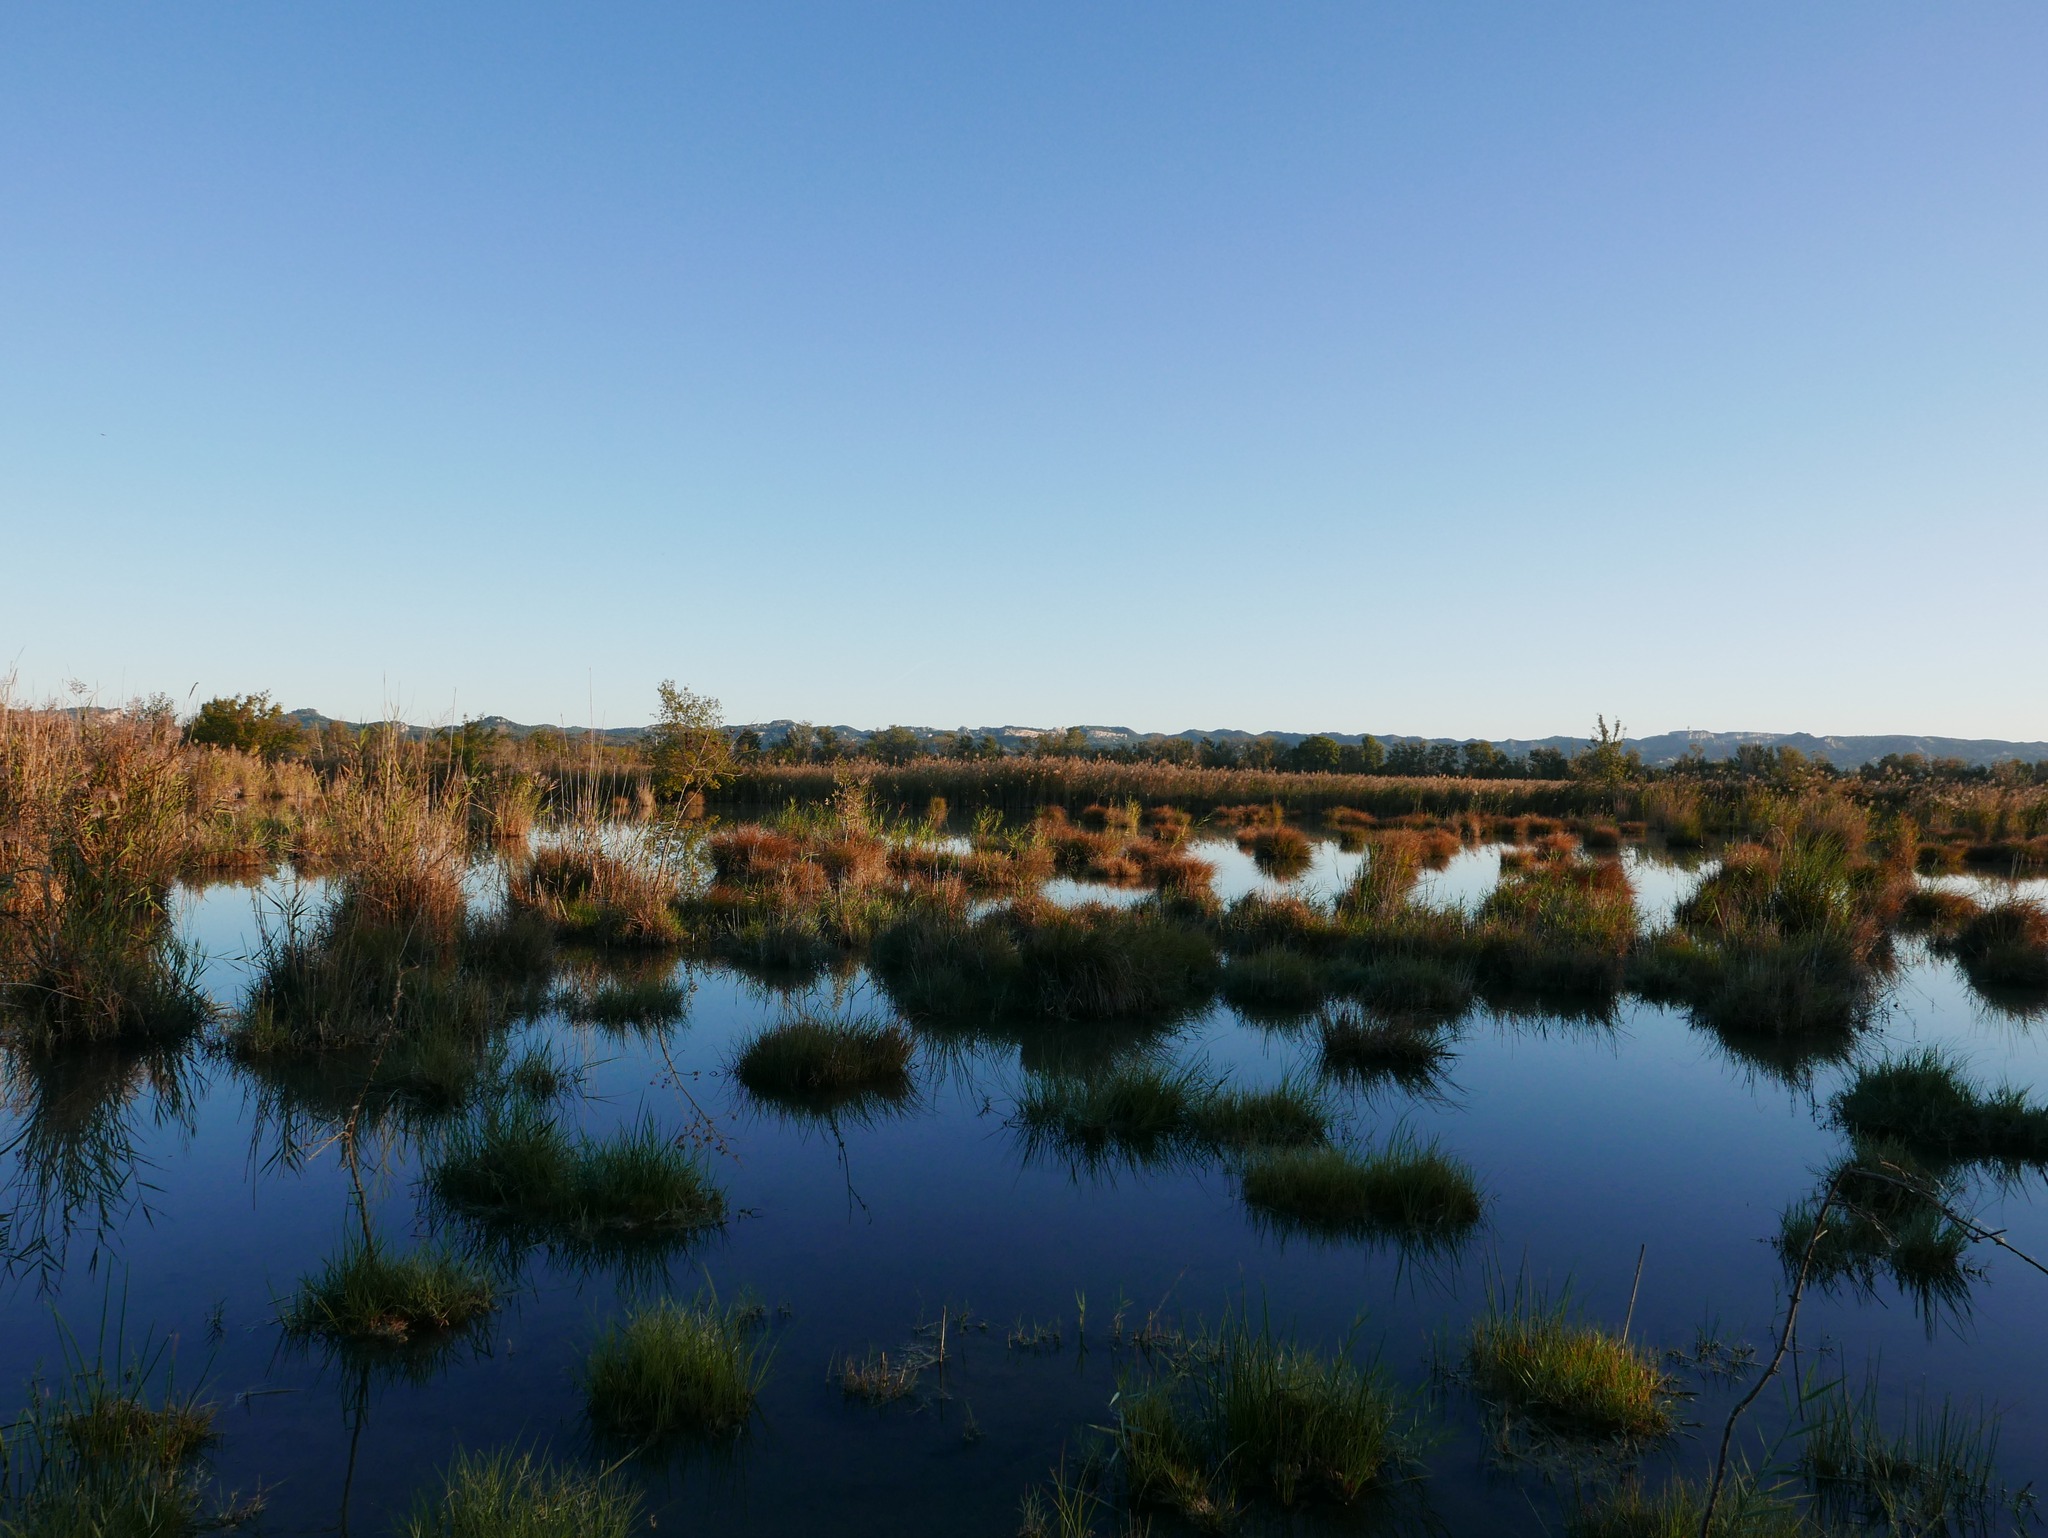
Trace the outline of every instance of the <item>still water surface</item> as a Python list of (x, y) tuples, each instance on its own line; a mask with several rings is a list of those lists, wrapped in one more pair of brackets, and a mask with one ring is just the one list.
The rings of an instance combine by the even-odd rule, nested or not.
[[(1042, 1042), (920, 1045), (920, 1102), (909, 1114), (835, 1128), (764, 1113), (725, 1074), (737, 1045), (797, 1004), (720, 967), (680, 966), (689, 1015), (660, 1041), (609, 1035), (550, 1016), (520, 1028), (585, 1065), (582, 1124), (600, 1130), (650, 1112), (676, 1130), (710, 1116), (724, 1143), (712, 1160), (737, 1217), (658, 1278), (578, 1271), (533, 1255), (485, 1344), (419, 1381), (355, 1374), (280, 1343), (277, 1301), (344, 1241), (349, 1187), (331, 1146), (287, 1161), (249, 1080), (195, 1053), (180, 1109), (139, 1086), (125, 1109), (136, 1161), (126, 1200), (101, 1223), (85, 1212), (60, 1255), (18, 1269), (0, 1296), (0, 1384), (57, 1364), (64, 1329), (91, 1345), (104, 1309), (175, 1343), (178, 1371), (224, 1408), (213, 1465), (227, 1488), (268, 1491), (267, 1532), (385, 1534), (458, 1446), (530, 1445), (587, 1457), (574, 1374), (599, 1324), (637, 1295), (750, 1292), (768, 1306), (775, 1353), (758, 1423), (731, 1457), (636, 1467), (660, 1529), (709, 1534), (1011, 1534), (1020, 1495), (1107, 1415), (1125, 1355), (1109, 1339), (1120, 1303), (1133, 1323), (1155, 1308), (1190, 1325), (1243, 1302), (1304, 1339), (1329, 1345), (1348, 1334), (1418, 1390), (1429, 1384), (1432, 1340), (1456, 1343), (1497, 1272), (1571, 1289), (1589, 1313), (1618, 1327), (1644, 1255), (1634, 1334), (1663, 1347), (1690, 1348), (1702, 1326), (1766, 1352), (1783, 1280), (1769, 1237), (1843, 1143), (1826, 1116), (1841, 1068), (1792, 1084), (1749, 1069), (1679, 1011), (1625, 1000), (1605, 1022), (1475, 1013), (1462, 1023), (1447, 1084), (1429, 1099), (1336, 1090), (1349, 1135), (1370, 1139), (1401, 1124), (1442, 1141), (1477, 1170), (1488, 1198), (1486, 1229), (1457, 1259), (1419, 1266), (1383, 1249), (1279, 1240), (1250, 1221), (1223, 1167), (1093, 1174), (1027, 1156), (1007, 1117)], [(1888, 1406), (1921, 1389), (2003, 1411), (2003, 1472), (2014, 1487), (2048, 1477), (2048, 1279), (1987, 1250), (1965, 1316), (1927, 1321), (1897, 1294), (1819, 1296), (1803, 1318), (1803, 1365), (1879, 1379)], [(1953, 1046), (1981, 1078), (2048, 1085), (2048, 1028), (1987, 1010), (1947, 963), (1910, 950), (1862, 1054), (1932, 1042)], [(1455, 1535), (1556, 1531), (1560, 1496), (1537, 1470), (1503, 1470), (1488, 1454), (1480, 1406), (1453, 1385), (1435, 1393), (1427, 1515)], [(1246, 1022), (1220, 1004), (1149, 1045), (1251, 1082), (1314, 1072), (1313, 1032)], [(826, 1373), (836, 1355), (900, 1346), (945, 1311), (952, 1357), (915, 1402), (875, 1408), (845, 1401)], [(227, 1004), (239, 998), (264, 892), (226, 884), (182, 894), (181, 925), (209, 953), (209, 986)], [(416, 1146), (398, 1138), (378, 1149), (372, 1215), (385, 1234), (425, 1238)], [(1269, 882), (1229, 843), (1210, 843), (1219, 890), (1335, 891), (1356, 861), (1327, 843), (1299, 882)], [(1980, 1218), (2037, 1255), (2048, 1250), (2041, 1178), (1978, 1188)], [(1698, 1469), (1739, 1386), (1687, 1376), (1689, 1431), (1651, 1461)], [(1497, 879), (1498, 851), (1481, 848), (1427, 878), (1425, 899), (1470, 907)], [(1697, 874), (1631, 854), (1646, 923), (1665, 917)], [(818, 989), (813, 1001), (883, 1012), (881, 992), (859, 975)], [(1061, 1348), (1032, 1354), (1005, 1345), (1018, 1322), (1060, 1323)], [(21, 1169), (10, 1166), (8, 1203), (32, 1227)], [(1784, 1416), (1775, 1388), (1763, 1397), (1760, 1430)], [(24, 1130), (18, 1103), (0, 1137)]]

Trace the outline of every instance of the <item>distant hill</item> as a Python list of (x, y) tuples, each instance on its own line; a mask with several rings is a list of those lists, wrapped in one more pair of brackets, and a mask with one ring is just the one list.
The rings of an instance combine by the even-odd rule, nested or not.
[[(1970, 765), (1987, 765), (2007, 760), (2048, 761), (2048, 741), (2015, 741), (1915, 735), (1819, 735), (1796, 733), (1677, 731), (1628, 740), (1649, 766), (1669, 765), (1696, 749), (1708, 760), (1730, 759), (1743, 744), (1790, 748), (1848, 770), (1893, 754), (1919, 754), (1928, 759), (1958, 759)], [(1186, 730), (1176, 733), (1143, 733), (1117, 726), (1085, 725), (1080, 728), (1092, 747), (1134, 746), (1170, 738), (1246, 742), (1265, 735), (1290, 746), (1311, 733), (1281, 731), (1261, 733), (1231, 728)], [(968, 727), (976, 736), (991, 735), (1007, 749), (1024, 749), (1039, 737), (1068, 729), (1012, 725)], [(1586, 739), (1560, 735), (1541, 738), (1496, 740), (1494, 746), (1517, 757), (1542, 746), (1570, 753), (1586, 746)], [(769, 745), (779, 742), (797, 722), (783, 719), (734, 725), (732, 731), (752, 729)], [(599, 741), (624, 746), (640, 739), (647, 727), (599, 728)], [(481, 723), (520, 739), (543, 728), (489, 715)], [(1371, 733), (1383, 743), (1458, 743), (1477, 739), (1431, 738), (1393, 733)], [(863, 744), (877, 729), (838, 724), (831, 727), (843, 743)], [(330, 719), (310, 708), (288, 713), (300, 725), (318, 731)], [(925, 741), (950, 733), (955, 728), (915, 727), (911, 729)], [(1367, 733), (1323, 732), (1343, 744), (1358, 744)], [(553, 727), (572, 739), (583, 740), (585, 727)], [(424, 738), (433, 729), (408, 725), (407, 735)]]

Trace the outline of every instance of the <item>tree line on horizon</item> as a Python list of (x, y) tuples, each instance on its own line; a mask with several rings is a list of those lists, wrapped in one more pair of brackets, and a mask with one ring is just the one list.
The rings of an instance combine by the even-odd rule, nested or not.
[[(798, 721), (770, 739), (756, 728), (725, 725), (716, 700), (666, 682), (660, 687), (660, 718), (633, 743), (601, 742), (588, 732), (541, 727), (518, 736), (480, 718), (430, 730), (427, 737), (468, 770), (512, 757), (544, 764), (597, 756), (613, 767), (630, 758), (677, 782), (713, 780), (732, 769), (772, 765), (871, 764), (897, 768), (926, 758), (978, 763), (1014, 759), (1083, 759), (1117, 763), (1274, 772), (1502, 780), (1589, 780), (1619, 782), (1667, 777), (1799, 784), (1825, 780), (2048, 783), (2048, 762), (1984, 764), (1896, 753), (1849, 771), (1787, 745), (1741, 744), (1729, 758), (1710, 761), (1698, 751), (1674, 764), (1652, 769), (1627, 742), (1622, 726), (1600, 718), (1586, 746), (1573, 753), (1542, 745), (1514, 755), (1485, 740), (1384, 743), (1370, 735), (1350, 744), (1318, 732), (1292, 742), (1268, 734), (1250, 739), (1161, 737), (1132, 742), (1094, 743), (1080, 726), (1046, 732), (1014, 747), (963, 726), (952, 732), (923, 732), (896, 724), (861, 737)], [(361, 727), (330, 720), (310, 730), (261, 692), (207, 699), (182, 728), (186, 742), (282, 758), (318, 760), (354, 753), (366, 733), (395, 729), (389, 722)], [(169, 700), (143, 707), (168, 712)]]

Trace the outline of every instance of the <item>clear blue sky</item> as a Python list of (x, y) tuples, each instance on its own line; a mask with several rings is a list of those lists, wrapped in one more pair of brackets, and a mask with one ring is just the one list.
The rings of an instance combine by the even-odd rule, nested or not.
[(732, 5), (11, 4), (0, 16), (0, 659), (36, 694), (78, 677), (103, 695), (259, 690), (334, 713), (637, 723), (666, 675), (723, 697), (729, 718), (1372, 730), (1503, 737), (1586, 730), (1597, 709), (1643, 732), (1685, 727), (2048, 737), (2048, 8), (2037, 5), (748, 4)]

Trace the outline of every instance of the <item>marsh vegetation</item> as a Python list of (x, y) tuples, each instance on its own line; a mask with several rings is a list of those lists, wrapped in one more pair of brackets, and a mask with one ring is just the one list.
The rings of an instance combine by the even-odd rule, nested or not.
[[(2048, 866), (2048, 784), (1849, 776), (1405, 775), (1111, 762), (1100, 758), (725, 760), (683, 690), (669, 734), (645, 748), (536, 749), (477, 733), (209, 743), (159, 712), (0, 712), (0, 1053), (5, 1257), (20, 1279), (0, 1360), (29, 1389), (7, 1444), (0, 1531), (192, 1533), (247, 1512), (230, 1490), (269, 1488), (292, 1524), (357, 1524), (419, 1535), (621, 1533), (701, 1511), (709, 1525), (812, 1532), (826, 1510), (905, 1529), (1000, 1528), (1022, 1492), (981, 1472), (986, 1454), (1074, 1459), (1037, 1497), (1039, 1531), (1247, 1526), (1302, 1508), (1444, 1499), (1448, 1531), (1697, 1532), (1706, 1514), (1698, 1447), (1760, 1375), (1754, 1349), (1723, 1377), (1665, 1351), (1708, 1302), (1763, 1340), (1799, 1288), (1844, 1371), (1910, 1348), (1958, 1397), (1806, 1386), (1750, 1411), (1709, 1532), (1962, 1531), (2037, 1476), (2039, 1345), (2000, 1306), (2030, 1286), (2048, 1138), (2036, 1017), (2048, 1008), (2048, 920), (2026, 872)], [(128, 1302), (232, 1363), (236, 1415), (135, 1366), (49, 1369), (47, 1300), (104, 1299), (118, 1274)], [(1500, 1254), (1528, 1256), (1525, 1285), (1473, 1285)], [(2029, 1430), (2004, 1438), (1964, 1398), (2011, 1407)], [(745, 1280), (790, 1311), (718, 1301)], [(1782, 1479), (1743, 1472), (1778, 1447)], [(875, 1334), (915, 1308), (909, 1341)]]

